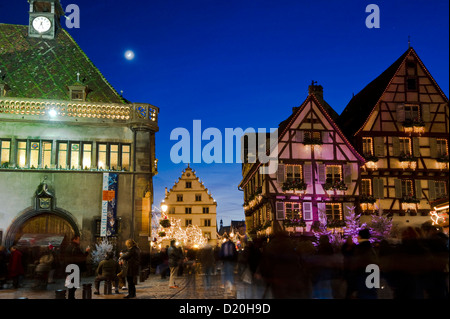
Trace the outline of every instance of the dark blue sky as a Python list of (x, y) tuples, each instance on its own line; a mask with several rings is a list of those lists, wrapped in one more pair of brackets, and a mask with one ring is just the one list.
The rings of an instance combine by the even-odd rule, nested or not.
[[(306, 97), (308, 86), (313, 79), (324, 87), (324, 98), (340, 114), (351, 97), (392, 64), (408, 47), (408, 35), (413, 46), (447, 97), (449, 92), (449, 2), (445, 0), (345, 0), (341, 1), (329, 0), (304, 1), (300, 0), (152, 0), (145, 1), (91, 0), (64, 0), (61, 5), (77, 4), (81, 11), (81, 29), (69, 29), (70, 33), (111, 84), (130, 101), (149, 103), (160, 107), (159, 127), (156, 149), (159, 160), (159, 173), (155, 178), (155, 202), (158, 206), (163, 197), (165, 187), (172, 187), (186, 165), (172, 163), (169, 154), (175, 142), (170, 140), (170, 133), (174, 128), (181, 127), (192, 131), (193, 120), (201, 120), (203, 129), (214, 126), (224, 134), (226, 128), (272, 128), (289, 116), (293, 106), (299, 106)], [(243, 220), (242, 193), (236, 189), (241, 179), (241, 164), (201, 164), (191, 164), (218, 203), (218, 219), (223, 218), (225, 226), (231, 220)], [(28, 4), (26, 0), (0, 0), (0, 23), (28, 24)], [(368, 29), (365, 24), (367, 4), (376, 3), (380, 9), (380, 29)], [(123, 53), (129, 49), (135, 51), (135, 59), (127, 62)]]

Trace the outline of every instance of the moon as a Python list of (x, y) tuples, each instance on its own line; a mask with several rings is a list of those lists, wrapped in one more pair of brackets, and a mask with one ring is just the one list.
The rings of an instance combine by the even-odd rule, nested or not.
[(135, 54), (132, 50), (128, 50), (124, 53), (126, 54), (124, 55), (126, 59), (131, 61), (132, 60), (135, 58)]

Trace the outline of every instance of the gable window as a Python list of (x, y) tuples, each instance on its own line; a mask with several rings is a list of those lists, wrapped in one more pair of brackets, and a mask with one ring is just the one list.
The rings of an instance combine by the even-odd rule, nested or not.
[(196, 194), (195, 197), (195, 201), (201, 201), (202, 199), (201, 198), (201, 194)]
[(326, 212), (327, 218), (329, 221), (332, 220), (342, 220), (342, 213), (341, 204), (339, 203), (327, 203), (326, 206)]
[(0, 165), (2, 165), (10, 162), (11, 148), (11, 141), (9, 140), (0, 140)]
[(363, 137), (362, 139), (363, 155), (366, 156), (372, 156), (373, 154), (373, 139), (370, 137)]
[(185, 187), (190, 189), (191, 187), (192, 189), (192, 183), (190, 182), (186, 182), (186, 183)]
[(410, 91), (416, 91), (417, 89), (417, 78), (413, 77), (407, 79), (407, 90)]
[(419, 106), (417, 105), (405, 105), (404, 107), (405, 117), (405, 121), (408, 121), (419, 120), (420, 118)]
[(303, 136), (303, 143), (306, 144), (321, 144), (322, 142), (322, 135), (320, 131), (304, 131)]
[(183, 195), (181, 194), (177, 194), (177, 202), (182, 202), (183, 200)]

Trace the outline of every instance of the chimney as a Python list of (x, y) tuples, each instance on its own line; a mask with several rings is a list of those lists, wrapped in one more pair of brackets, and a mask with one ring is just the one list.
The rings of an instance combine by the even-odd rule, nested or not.
[(309, 85), (308, 90), (309, 95), (314, 94), (319, 101), (323, 101), (323, 88), (321, 85), (317, 85), (317, 81), (312, 81), (311, 85)]

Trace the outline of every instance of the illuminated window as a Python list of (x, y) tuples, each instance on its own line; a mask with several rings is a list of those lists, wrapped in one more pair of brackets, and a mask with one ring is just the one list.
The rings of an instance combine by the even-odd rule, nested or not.
[(204, 232), (203, 235), (204, 233), (204, 237), (208, 238), (206, 239), (211, 239), (211, 233), (209, 232)]
[(122, 161), (121, 165), (123, 170), (129, 171), (130, 169), (131, 150), (131, 146), (129, 145), (122, 145)]
[(27, 162), (27, 142), (25, 141), (18, 141), (17, 146), (17, 165), (21, 168), (25, 167), (25, 166)]
[(98, 156), (97, 165), (99, 169), (106, 169), (107, 167), (107, 144), (98, 144)]
[(119, 145), (117, 144), (111, 144), (110, 146), (110, 150), (109, 165), (110, 169), (117, 169), (119, 165)]
[(405, 105), (404, 108), (405, 116), (405, 120), (416, 120), (420, 118), (419, 107), (418, 105)]
[(87, 169), (91, 168), (92, 154), (92, 144), (88, 143), (83, 143), (85, 144), (82, 144), (83, 149), (82, 150), (82, 168)]
[(446, 182), (444, 181), (435, 181), (435, 186), (436, 198), (445, 198), (449, 195), (447, 195), (446, 186)]
[(304, 134), (304, 141), (322, 141), (321, 131), (305, 131)]
[(288, 219), (297, 219), (301, 217), (300, 204), (301, 203), (287, 202), (285, 204), (285, 218)]
[(326, 182), (334, 184), (332, 183), (340, 182), (342, 179), (342, 167), (339, 165), (327, 165), (326, 168)]
[(371, 180), (369, 179), (363, 179), (361, 180), (360, 189), (360, 195), (363, 195), (368, 196), (372, 195), (371, 186)]
[(436, 140), (437, 152), (437, 156), (440, 157), (447, 156), (448, 154), (448, 143), (446, 139), (438, 139)]
[(302, 166), (300, 165), (285, 165), (286, 176), (285, 181), (287, 182), (291, 181), (298, 180), (302, 179)]
[(330, 220), (342, 220), (342, 215), (341, 204), (337, 203), (327, 203), (326, 206), (326, 211), (327, 219)]
[(401, 184), (402, 192), (403, 196), (407, 196), (412, 197), (414, 196), (413, 185), (413, 181), (411, 180), (403, 179), (405, 180), (401, 180)]
[(130, 170), (131, 155), (131, 146), (128, 144), (117, 144), (99, 143), (97, 149), (97, 164), (98, 168), (107, 169), (117, 170), (121, 167), (124, 170)]
[(30, 160), (29, 167), (34, 168), (32, 167), (36, 168), (39, 167), (39, 163), (40, 147), (40, 142), (38, 141), (31, 141), (30, 144)]
[(373, 155), (373, 139), (370, 137), (363, 137), (362, 139), (363, 155), (367, 156), (368, 155)]
[(11, 148), (11, 142), (8, 140), (1, 140), (0, 143), (0, 165), (5, 164), (3, 163), (8, 163), (10, 162)]
[(410, 138), (399, 138), (399, 146), (400, 154), (408, 155), (412, 155), (411, 148), (411, 142)]
[(52, 150), (52, 142), (51, 142), (46, 141), (42, 142), (42, 167), (45, 168), (50, 168), (51, 164)]
[(70, 143), (70, 166), (69, 168), (75, 169), (79, 169), (80, 163), (80, 143)]
[(57, 157), (58, 155), (57, 164), (58, 168), (66, 169), (67, 168), (68, 160), (68, 143), (66, 142), (58, 142), (57, 145)]

